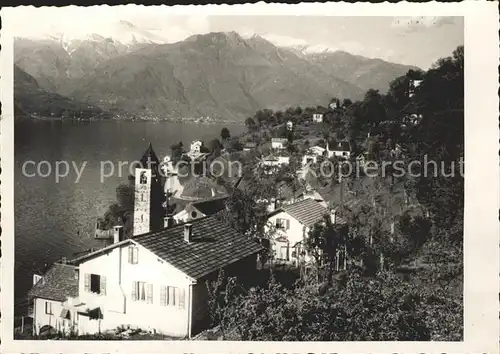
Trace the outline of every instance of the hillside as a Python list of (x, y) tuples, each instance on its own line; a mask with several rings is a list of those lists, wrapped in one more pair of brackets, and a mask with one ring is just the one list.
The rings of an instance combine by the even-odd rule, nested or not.
[(90, 102), (105, 109), (126, 112), (130, 115), (147, 117), (172, 118), (208, 116), (212, 118), (241, 121), (258, 110), (265, 108), (280, 110), (293, 106), (314, 106), (327, 104), (332, 97), (359, 99), (364, 95), (367, 87), (379, 88), (383, 91), (387, 90), (389, 82), (396, 77), (406, 73), (408, 67), (367, 58), (331, 53), (323, 55), (301, 55), (289, 49), (277, 47), (270, 42), (258, 36), (245, 39), (235, 32), (195, 35), (177, 43), (165, 44), (146, 42), (125, 45), (117, 40), (98, 35), (67, 41), (53, 39), (37, 40), (18, 39), (15, 43), (15, 63), (36, 79), (41, 88), (81, 101)]
[(346, 80), (350, 80), (365, 90), (374, 89), (379, 90), (384, 93), (388, 90), (388, 84), (395, 78), (405, 74), (411, 69), (416, 70), (418, 67), (392, 63), (378, 59), (372, 59), (361, 56), (355, 55), (342, 51), (331, 52), (318, 54), (308, 54), (304, 57), (319, 66), (330, 75)]
[(50, 92), (40, 87), (36, 79), (21, 69), (16, 65), (14, 65), (14, 99), (15, 115), (16, 119), (25, 119), (32, 115), (40, 117), (61, 118), (87, 118), (100, 116), (105, 118), (106, 114), (100, 108), (93, 105), (75, 101), (55, 93)]

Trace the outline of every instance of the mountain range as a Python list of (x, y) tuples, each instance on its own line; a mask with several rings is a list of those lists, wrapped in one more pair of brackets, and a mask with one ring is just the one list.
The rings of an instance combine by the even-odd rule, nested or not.
[[(243, 37), (235, 32), (218, 32), (192, 36), (177, 43), (163, 43), (148, 32), (141, 37), (132, 35), (132, 40), (122, 41), (101, 35), (92, 34), (71, 40), (60, 37), (31, 39), (17, 38), (14, 45), (15, 73), (15, 102), (20, 108), (29, 113), (37, 112), (37, 105), (64, 100), (74, 109), (85, 107), (92, 110), (98, 107), (104, 111), (146, 117), (172, 118), (208, 116), (212, 118), (241, 121), (263, 108), (277, 110), (295, 106), (326, 106), (332, 97), (358, 99), (370, 88), (386, 91), (391, 81), (414, 67), (354, 55), (344, 52), (307, 53), (291, 48), (278, 47), (260, 36)], [(29, 103), (34, 96), (33, 92), (37, 92), (37, 101)], [(40, 95), (51, 96), (50, 100), (40, 99)]]

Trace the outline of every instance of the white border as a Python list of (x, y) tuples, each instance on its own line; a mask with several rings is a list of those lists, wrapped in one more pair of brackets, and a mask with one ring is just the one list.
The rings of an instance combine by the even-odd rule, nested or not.
[(1, 139), (2, 188), (1, 213), (3, 266), (1, 270), (2, 353), (31, 352), (93, 352), (97, 353), (121, 351), (129, 353), (133, 352), (214, 353), (245, 352), (259, 353), (270, 352), (305, 352), (309, 353), (324, 352), (384, 352), (457, 353), (474, 352), (499, 353), (499, 247), (498, 239), (500, 232), (498, 217), (500, 193), (499, 157), (498, 62), (499, 55), (498, 32), (498, 10), (496, 2), (476, 1), (467, 1), (460, 3), (387, 3), (377, 4), (365, 3), (269, 4), (186, 6), (169, 7), (173, 14), (264, 15), (369, 16), (465, 16), (465, 71), (466, 77), (465, 132), (465, 263), (464, 301), (465, 313), (464, 342), (307, 342), (274, 342), (156, 341), (13, 341), (13, 328), (14, 214), (14, 192), (13, 95), (13, 56), (12, 39), (9, 35), (10, 20), (13, 13), (12, 8), (3, 8), (0, 13), (2, 18), (1, 43), (1, 87), (2, 119), (0, 123)]

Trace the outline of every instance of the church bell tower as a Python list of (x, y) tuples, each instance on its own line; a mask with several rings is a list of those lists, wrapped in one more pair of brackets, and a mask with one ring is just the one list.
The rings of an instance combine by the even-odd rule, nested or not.
[(140, 161), (141, 165), (135, 169), (135, 189), (134, 212), (134, 219), (133, 234), (134, 236), (162, 229), (163, 227), (165, 211), (163, 204), (165, 200), (165, 196), (163, 188), (162, 177), (159, 172), (160, 163), (153, 149), (151, 143)]

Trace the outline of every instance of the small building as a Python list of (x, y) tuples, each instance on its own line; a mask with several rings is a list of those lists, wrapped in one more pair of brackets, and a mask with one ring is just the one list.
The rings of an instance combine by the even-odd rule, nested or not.
[(291, 121), (287, 121), (286, 123), (286, 127), (287, 131), (292, 131), (293, 129), (293, 122)]
[(188, 203), (185, 208), (173, 216), (174, 221), (177, 223), (187, 222), (188, 221), (201, 218), (208, 216), (212, 216), (225, 209), (228, 197), (217, 197), (219, 198), (214, 198)]
[(314, 123), (322, 123), (323, 121), (323, 114), (318, 113), (314, 113), (316, 114), (313, 114), (312, 119)]
[(71, 302), (71, 299), (78, 297), (78, 267), (68, 264), (60, 262), (56, 262), (47, 270), (43, 276), (34, 274), (33, 279), (33, 285), (31, 289), (28, 293), (28, 297), (33, 300), (32, 308), (33, 318), (33, 333), (39, 333), (43, 330), (50, 328), (54, 330), (69, 333), (77, 324), (77, 308), (68, 309), (66, 304)]
[(279, 263), (293, 264), (297, 265), (302, 261), (308, 262), (310, 258), (304, 248), (304, 241), (314, 224), (323, 220), (326, 215), (330, 215), (334, 224), (345, 226), (346, 224), (345, 220), (337, 216), (335, 211), (330, 211), (316, 201), (310, 198), (306, 198), (295, 203), (283, 206), (269, 214), (266, 228), (266, 232), (270, 232), (274, 229), (273, 241), (271, 243), (271, 250), (274, 255), (274, 260)]
[(243, 151), (246, 152), (248, 152), (256, 148), (257, 146), (258, 145), (254, 142), (247, 142), (243, 147)]
[[(190, 337), (204, 328), (208, 314), (208, 296), (206, 281), (215, 281), (221, 268), (227, 276), (236, 276), (241, 282), (251, 282), (252, 272), (256, 270), (257, 254), (263, 250), (260, 245), (213, 217), (207, 217), (125, 239), (122, 227), (117, 227), (113, 244), (75, 259), (72, 267), (57, 266), (57, 272), (47, 272), (30, 291), (37, 301), (34, 322), (38, 329), (45, 325), (56, 324), (55, 317), (68, 319), (78, 334), (91, 334), (115, 329), (120, 326), (128, 326), (180, 338)], [(61, 280), (65, 281), (67, 285), (61, 285)]]
[(327, 147), (326, 149), (327, 153), (327, 157), (330, 158), (334, 156), (339, 157), (346, 159), (350, 159), (351, 150), (349, 142), (345, 141), (340, 141), (342, 142), (333, 142), (332, 144), (328, 143), (327, 142)]
[(310, 148), (309, 148), (303, 156), (302, 161), (302, 169), (306, 166), (311, 163), (315, 163), (314, 164), (318, 162), (318, 158), (324, 155), (326, 149), (319, 146), (314, 146)]
[(337, 108), (338, 108), (338, 103), (339, 102), (335, 101), (331, 103), (330, 102), (329, 108), (333, 110)]
[(287, 139), (283, 138), (272, 138), (271, 141), (271, 148), (274, 149), (284, 149), (287, 143)]
[(273, 173), (275, 169), (279, 169), (281, 166), (289, 164), (290, 158), (289, 156), (284, 156), (280, 155), (274, 156), (275, 155), (271, 155), (264, 158), (262, 158), (261, 165), (262, 166), (267, 169), (268, 173), (271, 174)]

